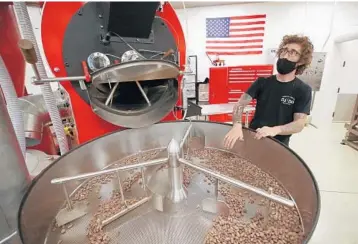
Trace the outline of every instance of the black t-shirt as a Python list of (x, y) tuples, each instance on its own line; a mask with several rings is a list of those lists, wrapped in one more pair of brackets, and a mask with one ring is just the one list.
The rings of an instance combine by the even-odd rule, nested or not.
[[(250, 87), (246, 93), (252, 97), (252, 98), (257, 100), (256, 111), (253, 119), (250, 124), (250, 128), (255, 129), (265, 126), (272, 127), (287, 124), (293, 121), (294, 117), (294, 113), (304, 113), (308, 115), (310, 114), (310, 109), (312, 97), (312, 91), (311, 87), (296, 77), (293, 81), (287, 82), (281, 82), (277, 80), (275, 75), (265, 78), (258, 78)], [(274, 137), (287, 145), (291, 135), (279, 135)]]

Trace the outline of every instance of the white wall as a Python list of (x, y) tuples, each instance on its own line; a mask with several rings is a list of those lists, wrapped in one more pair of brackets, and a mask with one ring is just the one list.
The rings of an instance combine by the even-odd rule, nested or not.
[[(228, 65), (252, 64), (267, 63), (273, 61), (267, 54), (268, 49), (277, 47), (285, 34), (305, 34), (309, 36), (314, 43), (316, 51), (322, 51), (323, 45), (329, 34), (331, 17), (334, 3), (284, 3), (270, 2), (272, 3), (261, 3), (230, 5), (223, 6), (192, 8), (186, 10), (187, 16), (184, 10), (176, 10), (182, 24), (186, 37), (188, 52), (197, 54), (199, 58), (200, 80), (208, 76), (208, 70), (210, 63), (205, 54), (205, 36), (206, 32), (205, 25), (205, 19), (211, 17), (225, 17), (241, 15), (260, 14), (267, 14), (264, 42), (264, 53), (261, 55), (239, 56), (228, 56), (224, 57)], [(354, 26), (358, 27), (358, 3), (337, 3), (334, 21), (334, 28), (343, 33), (347, 30)], [(189, 27), (186, 31), (186, 20), (186, 15)], [(328, 42), (324, 51), (328, 50), (330, 46)]]
[[(337, 78), (337, 82), (340, 89), (340, 93), (351, 94), (358, 94), (358, 39), (353, 41), (347, 42), (339, 44), (337, 46), (338, 57), (342, 65), (340, 65), (336, 68), (340, 71), (339, 74), (340, 74)], [(345, 66), (343, 68), (343, 62), (345, 62)]]
[[(186, 10), (187, 14), (181, 9), (177, 11), (184, 30), (189, 54), (198, 54), (199, 80), (203, 80), (209, 76), (209, 69), (211, 65), (205, 54), (205, 19), (211, 17), (227, 17), (240, 15), (261, 14), (267, 15), (264, 43), (264, 51), (263, 55), (248, 56), (224, 57), (228, 65), (267, 64), (274, 61), (268, 53), (269, 48), (277, 48), (284, 34), (304, 34), (309, 36), (314, 43), (315, 51), (328, 51), (325, 70), (320, 91), (316, 95), (312, 115), (314, 124), (318, 126), (324, 126), (331, 123), (336, 99), (336, 92), (339, 84), (346, 91), (358, 93), (358, 84), (355, 80), (358, 65), (357, 60), (358, 42), (345, 43), (333, 48), (332, 41), (335, 36), (352, 31), (358, 30), (358, 2), (344, 3), (338, 2), (335, 6), (335, 11), (332, 31), (328, 43), (322, 48), (329, 35), (334, 6), (334, 2), (319, 2), (315, 3), (309, 2), (282, 3), (272, 2), (270, 3), (259, 3), (193, 8)], [(29, 7), (30, 16), (38, 39), (40, 41), (40, 30), (41, 20), (39, 8)], [(27, 79), (26, 86), (30, 93), (39, 93), (39, 88), (30, 84), (30, 78), (34, 74), (29, 66), (26, 75)], [(343, 59), (347, 61), (344, 75), (340, 66)], [(49, 76), (53, 74), (45, 61), (45, 65)], [(188, 29), (185, 28), (188, 22)]]
[[(199, 74), (199, 80), (203, 80), (209, 76), (209, 68), (211, 65), (205, 54), (205, 19), (211, 17), (226, 17), (242, 15), (261, 14), (267, 14), (264, 42), (264, 52), (262, 55), (244, 56), (223, 56), (227, 65), (266, 64), (274, 62), (267, 51), (272, 48), (277, 48), (282, 38), (286, 34), (304, 34), (309, 36), (315, 47), (315, 51), (324, 51), (328, 52), (325, 70), (322, 81), (321, 90), (317, 93), (312, 113), (312, 122), (317, 126), (322, 127), (330, 124), (332, 120), (332, 114), (335, 107), (338, 83), (343, 87), (340, 88), (351, 92), (358, 93), (358, 82), (355, 78), (358, 71), (358, 43), (354, 42), (341, 44), (333, 53), (333, 40), (335, 36), (352, 31), (358, 30), (358, 3), (345, 3), (337, 2), (315, 3), (310, 2), (282, 3), (273, 2), (267, 3), (240, 4), (224, 6), (206, 7), (187, 9), (185, 14), (184, 10), (177, 11), (186, 36), (188, 50), (189, 54), (198, 54)], [(346, 66), (344, 75), (340, 66), (344, 60), (346, 60)], [(188, 23), (188, 29), (186, 29), (186, 20)], [(332, 19), (332, 31), (330, 32)], [(324, 45), (329, 36), (328, 42)], [(334, 9), (334, 18), (332, 18)]]
[[(312, 113), (312, 122), (318, 126), (327, 126), (333, 120), (332, 115), (335, 109), (338, 94), (337, 91), (340, 87), (340, 93), (349, 94), (358, 94), (358, 40), (332, 45), (328, 55), (325, 70), (323, 77), (321, 89), (317, 94)], [(345, 67), (343, 67), (343, 63), (345, 60)]]

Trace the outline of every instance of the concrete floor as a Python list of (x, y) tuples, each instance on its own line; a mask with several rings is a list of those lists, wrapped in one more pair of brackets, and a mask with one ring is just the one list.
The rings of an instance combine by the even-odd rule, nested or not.
[(358, 151), (346, 146), (340, 144), (345, 134), (344, 124), (332, 124), (329, 128), (321, 129), (317, 129), (311, 126), (307, 127), (299, 134), (293, 136), (291, 140), (290, 147), (298, 153), (308, 165), (315, 176), (319, 186), (321, 195), (321, 212), (319, 221), (314, 234), (311, 240), (310, 244), (358, 244)]

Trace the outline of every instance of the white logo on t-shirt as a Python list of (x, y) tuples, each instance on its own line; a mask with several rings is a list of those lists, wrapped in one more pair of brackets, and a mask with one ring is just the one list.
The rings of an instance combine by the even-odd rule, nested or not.
[(293, 105), (295, 101), (295, 98), (291, 96), (282, 96), (281, 101), (282, 104), (289, 105)]

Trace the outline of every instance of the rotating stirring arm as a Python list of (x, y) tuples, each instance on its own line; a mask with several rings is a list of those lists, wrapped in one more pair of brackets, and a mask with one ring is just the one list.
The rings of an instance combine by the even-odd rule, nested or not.
[(51, 182), (53, 184), (62, 184), (71, 181), (76, 180), (80, 180), (94, 177), (107, 174), (115, 173), (119, 171), (123, 171), (135, 169), (143, 167), (151, 166), (166, 163), (168, 159), (166, 158), (160, 158), (162, 159), (157, 159), (139, 163), (135, 164), (117, 167), (106, 170), (103, 170), (90, 173), (76, 175), (76, 176), (65, 177), (52, 179)]
[(272, 193), (270, 193), (259, 188), (250, 185), (238, 180), (228, 177), (216, 172), (198, 165), (194, 164), (187, 160), (183, 159), (179, 159), (180, 162), (190, 167), (212, 176), (217, 179), (230, 184), (236, 187), (242, 188), (250, 191), (269, 199), (288, 206), (290, 207), (294, 207), (296, 205), (293, 201)]

